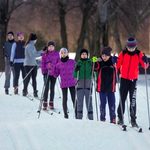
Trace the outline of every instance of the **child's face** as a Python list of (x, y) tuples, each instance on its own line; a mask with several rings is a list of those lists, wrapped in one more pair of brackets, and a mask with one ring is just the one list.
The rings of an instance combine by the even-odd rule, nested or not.
[(135, 51), (136, 47), (127, 47), (128, 51), (131, 52)]
[(61, 59), (62, 58), (66, 58), (64, 57), (68, 56), (68, 52), (67, 52), (63, 50), (60, 52)]
[(22, 34), (21, 33), (18, 37), (19, 42), (20, 41), (23, 41), (24, 39), (24, 35)]
[(52, 45), (49, 45), (48, 47), (48, 51), (52, 51), (56, 48)]
[(81, 54), (81, 58), (84, 59), (88, 58), (88, 57), (87, 53), (84, 52)]
[(104, 53), (102, 56), (103, 61), (105, 61), (105, 62), (109, 60), (110, 56), (105, 55)]

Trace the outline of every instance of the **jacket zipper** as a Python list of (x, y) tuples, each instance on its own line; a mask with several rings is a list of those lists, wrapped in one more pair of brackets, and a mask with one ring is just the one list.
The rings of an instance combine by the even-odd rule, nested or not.
[(130, 56), (129, 64), (127, 77), (129, 80), (129, 74), (131, 63), (131, 61), (132, 57)]
[(86, 74), (86, 63), (84, 61), (84, 89), (85, 87), (85, 82), (86, 78), (85, 80)]

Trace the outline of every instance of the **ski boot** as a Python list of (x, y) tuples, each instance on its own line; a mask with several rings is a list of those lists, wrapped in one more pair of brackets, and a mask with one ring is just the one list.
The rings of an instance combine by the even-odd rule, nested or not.
[(50, 101), (49, 103), (49, 107), (50, 109), (54, 109), (54, 105), (53, 101)]
[(47, 102), (45, 100), (43, 103), (43, 110), (47, 110)]

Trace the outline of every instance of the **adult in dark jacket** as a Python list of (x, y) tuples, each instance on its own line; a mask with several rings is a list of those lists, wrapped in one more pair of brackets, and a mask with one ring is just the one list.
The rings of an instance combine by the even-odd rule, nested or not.
[(18, 94), (18, 85), (20, 73), (20, 71), (22, 71), (22, 75), (23, 83), (25, 83), (25, 79), (24, 81), (25, 75), (24, 65), (25, 52), (24, 54), (25, 49), (24, 45), (25, 47), (24, 34), (21, 32), (17, 33), (18, 42), (17, 40), (12, 46), (11, 55), (10, 62), (11, 60), (11, 65), (14, 66), (15, 75), (14, 80), (14, 94)]
[[(3, 49), (4, 49), (5, 63), (5, 82), (4, 86), (5, 90), (5, 94), (9, 94), (10, 83), (11, 73), (12, 71), (13, 77), (14, 80), (14, 68), (10, 65), (10, 59), (12, 46), (15, 41), (14, 38), (14, 33), (10, 31), (10, 32), (7, 33), (7, 40), (4, 44)], [(14, 82), (13, 80), (13, 85), (14, 83)]]

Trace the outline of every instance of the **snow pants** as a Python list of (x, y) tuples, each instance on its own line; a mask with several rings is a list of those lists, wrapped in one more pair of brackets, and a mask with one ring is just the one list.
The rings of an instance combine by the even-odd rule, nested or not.
[[(120, 87), (120, 101), (117, 112), (118, 114), (119, 119), (121, 120), (123, 119), (122, 112), (124, 115), (125, 109), (125, 102), (127, 98), (128, 93), (129, 91), (130, 107), (130, 113), (131, 121), (135, 121), (136, 119), (136, 93), (137, 89), (136, 85), (137, 79), (135, 80), (129, 80), (121, 78)], [(122, 108), (121, 106), (122, 103)]]

